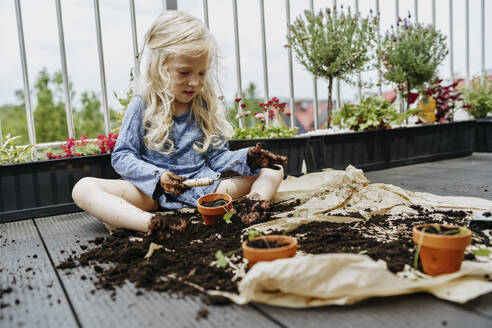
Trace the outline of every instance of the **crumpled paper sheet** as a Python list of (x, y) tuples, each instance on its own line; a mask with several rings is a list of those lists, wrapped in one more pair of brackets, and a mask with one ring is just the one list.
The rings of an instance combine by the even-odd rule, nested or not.
[[(412, 272), (408, 275), (401, 273), (396, 275), (387, 270), (385, 261), (375, 261), (366, 255), (348, 254), (333, 254), (305, 255), (299, 254), (293, 258), (258, 263), (250, 270), (238, 285), (240, 295), (209, 290), (210, 294), (226, 296), (236, 303), (243, 304), (253, 301), (274, 305), (295, 308), (313, 307), (334, 304), (341, 305), (354, 303), (370, 297), (398, 295), (419, 292), (428, 292), (442, 299), (462, 303), (492, 291), (492, 284), (484, 275), (492, 276), (492, 262), (463, 262), (461, 270), (455, 273), (432, 277), (421, 274), (417, 276)], [(476, 198), (439, 196), (427, 193), (413, 192), (388, 184), (371, 184), (359, 169), (349, 166), (345, 171), (333, 170), (310, 174), (297, 178), (289, 178), (283, 181), (274, 200), (278, 202), (301, 199), (301, 204), (293, 211), (277, 215), (276, 220), (252, 226), (259, 231), (280, 230), (291, 230), (302, 224), (322, 220), (337, 222), (348, 222), (361, 219), (345, 215), (355, 212), (362, 213), (367, 220), (374, 214), (387, 213), (415, 213), (410, 205), (447, 209), (457, 209), (479, 211), (492, 210), (492, 201)]]

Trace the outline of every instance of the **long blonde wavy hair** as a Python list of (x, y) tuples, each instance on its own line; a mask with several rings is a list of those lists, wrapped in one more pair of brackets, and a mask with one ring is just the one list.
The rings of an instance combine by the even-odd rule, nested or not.
[[(217, 46), (214, 38), (205, 27), (200, 20), (188, 14), (178, 11), (167, 11), (156, 18), (146, 35), (142, 50), (146, 48), (146, 60), (144, 70), (136, 80), (136, 92), (142, 96), (147, 106), (144, 112), (143, 125), (145, 129), (144, 144), (149, 149), (169, 154), (174, 151), (174, 142), (170, 137), (170, 131), (174, 123), (173, 118), (173, 106), (174, 96), (170, 93), (172, 82), (171, 77), (167, 69), (167, 65), (176, 55), (197, 56), (206, 55), (208, 59), (209, 71), (206, 75), (202, 90), (198, 90), (191, 103), (191, 110), (204, 135), (203, 141), (197, 142), (193, 145), (194, 150), (201, 153), (206, 151), (210, 146), (217, 147), (224, 145), (226, 138), (232, 135), (232, 127), (225, 117), (225, 107), (218, 98), (214, 90), (217, 79)], [(139, 64), (142, 59), (139, 55)]]

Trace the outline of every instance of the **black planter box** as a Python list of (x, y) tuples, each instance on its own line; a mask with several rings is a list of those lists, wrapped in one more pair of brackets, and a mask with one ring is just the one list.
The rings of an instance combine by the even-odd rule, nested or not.
[(310, 149), (306, 158), (307, 172), (316, 172), (325, 168), (344, 169), (350, 164), (365, 171), (375, 170), (398, 166), (471, 155), (474, 149), (475, 125), (474, 121), (457, 122), (386, 130), (358, 132), (310, 137)]
[(15, 164), (0, 165), (0, 222), (6, 222), (37, 217), (47, 216), (79, 211), (81, 210), (73, 203), (71, 195), (72, 190), (76, 182), (82, 178), (88, 176), (106, 178), (119, 178), (111, 166), (111, 154), (103, 154), (90, 156), (62, 159), (48, 160)]
[(477, 119), (476, 122), (475, 147), (475, 151), (480, 152), (492, 152), (492, 118), (485, 118), (481, 119)]
[(261, 142), (263, 148), (276, 154), (283, 155), (288, 157), (288, 163), (284, 170), (285, 174), (288, 175), (298, 176), (302, 175), (302, 166), (306, 151), (308, 150), (308, 145), (309, 137), (300, 137), (298, 138), (288, 138), (266, 139), (253, 139), (231, 140), (229, 142), (229, 146), (230, 150), (237, 150), (243, 148), (251, 147), (255, 146), (257, 142)]

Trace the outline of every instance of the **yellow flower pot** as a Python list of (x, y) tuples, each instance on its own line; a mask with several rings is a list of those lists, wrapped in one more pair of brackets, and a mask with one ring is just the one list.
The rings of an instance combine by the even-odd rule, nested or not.
[(426, 96), (421, 99), (418, 104), (419, 111), (417, 115), (418, 115), (419, 119), (425, 123), (434, 123), (436, 120), (435, 114), (436, 102), (434, 98), (432, 97)]

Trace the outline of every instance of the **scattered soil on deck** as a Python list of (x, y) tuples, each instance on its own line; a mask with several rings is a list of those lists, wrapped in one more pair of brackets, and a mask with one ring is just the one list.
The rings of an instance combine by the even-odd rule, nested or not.
[[(116, 230), (110, 237), (99, 237), (89, 242), (97, 246), (76, 257), (69, 256), (67, 260), (58, 265), (57, 269), (69, 269), (79, 266), (92, 266), (97, 277), (96, 288), (100, 289), (113, 290), (128, 280), (135, 284), (139, 288), (187, 295), (201, 293), (195, 288), (190, 286), (181, 280), (198, 285), (205, 289), (221, 290), (237, 293), (237, 281), (232, 281), (233, 273), (218, 267), (210, 265), (215, 259), (216, 250), (222, 250), (226, 251), (241, 248), (241, 232), (246, 226), (237, 215), (232, 215), (231, 224), (220, 221), (214, 228), (204, 225), (200, 214), (196, 211), (189, 213), (175, 213), (171, 215), (166, 215), (167, 222), (177, 222), (183, 220), (187, 223), (183, 231), (169, 229), (166, 234), (166, 238), (158, 242), (164, 247), (155, 251), (148, 261), (144, 258), (154, 237), (120, 229)], [(207, 301), (214, 304), (218, 304), (226, 302), (222, 298), (212, 297)], [(267, 214), (254, 223), (259, 223), (267, 221), (271, 215)], [(285, 208), (279, 206), (277, 210), (276, 206), (271, 210), (275, 213)], [(235, 261), (241, 261), (243, 257), (239, 256)], [(238, 206), (237, 202), (233, 202), (233, 206)]]
[[(99, 237), (89, 243), (95, 247), (86, 251), (77, 257), (70, 256), (56, 268), (69, 269), (79, 266), (91, 266), (96, 274), (95, 284), (97, 289), (114, 290), (128, 280), (138, 288), (187, 295), (197, 295), (201, 292), (188, 284), (195, 284), (206, 290), (218, 290), (238, 293), (237, 284), (240, 278), (233, 281), (233, 270), (224, 269), (211, 264), (214, 260), (217, 249), (225, 252), (241, 248), (241, 242), (246, 236), (241, 233), (246, 226), (237, 215), (232, 215), (231, 225), (221, 221), (214, 227), (204, 225), (198, 212), (194, 211), (190, 213), (174, 213), (169, 219), (176, 222), (184, 220), (186, 225), (183, 231), (169, 229), (167, 236), (161, 243), (163, 248), (156, 250), (149, 260), (144, 259), (153, 237), (123, 230), (118, 230), (108, 237)], [(376, 260), (385, 260), (391, 272), (400, 272), (406, 264), (413, 266), (414, 247), (410, 226), (422, 223), (448, 223), (466, 225), (468, 212), (460, 211), (431, 211), (415, 205), (416, 214), (410, 216), (380, 215), (373, 216), (370, 220), (347, 223), (315, 222), (301, 226), (287, 234), (298, 238), (300, 250), (310, 254), (329, 253), (356, 253), (366, 254)], [(275, 204), (271, 210), (256, 223), (267, 221), (271, 214), (292, 210), (299, 202), (288, 204)], [(473, 237), (473, 242), (490, 246), (490, 241), (483, 232), (472, 227), (478, 234)], [(226, 304), (231, 302), (223, 297), (202, 296), (207, 304)], [(243, 260), (240, 252), (229, 259), (236, 265)], [(246, 204), (234, 202), (232, 206), (246, 208)], [(204, 312), (197, 316), (197, 320), (206, 317)], [(349, 216), (362, 217), (359, 213), (353, 213)], [(473, 254), (469, 254), (467, 259), (474, 260)]]
[[(410, 227), (418, 224), (429, 223), (445, 223), (465, 226), (467, 222), (467, 216), (470, 212), (452, 210), (446, 211), (425, 209), (419, 206), (412, 207), (418, 213), (407, 217), (390, 215), (377, 215), (364, 222), (342, 223), (320, 222), (314, 222), (301, 226), (287, 234), (298, 237), (299, 249), (309, 254), (334, 253), (346, 253), (365, 254), (376, 260), (384, 260), (387, 264), (387, 269), (394, 273), (402, 271), (405, 265), (413, 266), (415, 250)], [(488, 237), (479, 227), (470, 227), (476, 234), (472, 240), (472, 244), (478, 244), (492, 246)], [(469, 252), (464, 259), (469, 260), (474, 260), (475, 256)]]

